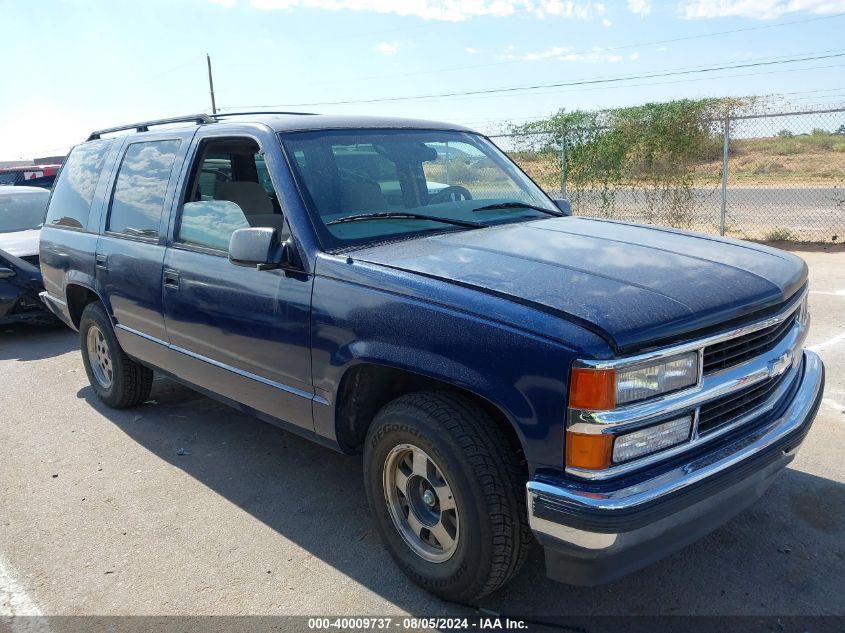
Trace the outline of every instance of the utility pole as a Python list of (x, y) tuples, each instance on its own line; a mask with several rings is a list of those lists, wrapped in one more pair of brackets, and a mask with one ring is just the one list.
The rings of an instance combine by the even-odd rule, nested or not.
[(211, 100), (212, 110), (212, 115), (217, 113), (215, 98), (213, 82), (211, 62), (209, 53), (207, 56), (208, 77)]

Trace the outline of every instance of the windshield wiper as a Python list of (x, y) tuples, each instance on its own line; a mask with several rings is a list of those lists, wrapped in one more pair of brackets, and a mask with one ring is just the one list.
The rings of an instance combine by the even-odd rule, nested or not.
[(567, 217), (561, 212), (523, 202), (504, 202), (506, 203), (491, 204), (473, 209), (473, 212), (480, 212), (500, 210), (519, 209), (525, 208), (533, 210), (557, 217)]
[(468, 228), (484, 228), (486, 225), (482, 223), (441, 217), (415, 213), (401, 212), (379, 212), (375, 213), (360, 214), (349, 216), (335, 220), (326, 223), (327, 226), (350, 222), (385, 219), (390, 220), (428, 220)]

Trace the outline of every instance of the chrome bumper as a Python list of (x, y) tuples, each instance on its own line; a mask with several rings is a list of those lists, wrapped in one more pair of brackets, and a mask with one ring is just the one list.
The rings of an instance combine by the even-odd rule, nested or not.
[(777, 475), (794, 457), (816, 414), (823, 392), (824, 368), (821, 360), (815, 353), (804, 350), (800, 382), (791, 401), (781, 413), (754, 431), (681, 463), (649, 479), (611, 488), (609, 483), (591, 485), (586, 482), (538, 476), (527, 484), (529, 520), (533, 532), (546, 549), (547, 571), (552, 578), (568, 583), (592, 585), (607, 582), (636, 570), (694, 541), (722, 524), (761, 496)]

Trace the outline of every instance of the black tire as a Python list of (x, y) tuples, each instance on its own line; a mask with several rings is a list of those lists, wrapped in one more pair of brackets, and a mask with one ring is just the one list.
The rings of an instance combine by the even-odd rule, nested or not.
[[(525, 502), (526, 473), (522, 456), (488, 414), (466, 398), (448, 393), (421, 392), (403, 396), (386, 405), (378, 414), (369, 428), (364, 451), (364, 476), (369, 505), (374, 514), (376, 526), (398, 566), (417, 584), (440, 597), (457, 602), (469, 602), (496, 590), (508, 582), (525, 561), (531, 541)], [(460, 523), (460, 529), (451, 557), (442, 562), (431, 562), (413, 550), (394, 522), (385, 488), (385, 466), (390, 464), (390, 455), (404, 446), (415, 446), (428, 455), (442, 474), (452, 492)]]
[[(148, 399), (151, 389), (154, 375), (153, 371), (129, 358), (119, 345), (110, 320), (103, 306), (98, 302), (92, 302), (86, 306), (82, 314), (79, 327), (82, 358), (90, 384), (100, 400), (109, 407), (119, 409), (133, 407)], [(107, 348), (105, 353), (111, 366), (110, 383), (106, 385), (97, 378), (88, 350), (88, 335), (93, 327), (101, 332)]]

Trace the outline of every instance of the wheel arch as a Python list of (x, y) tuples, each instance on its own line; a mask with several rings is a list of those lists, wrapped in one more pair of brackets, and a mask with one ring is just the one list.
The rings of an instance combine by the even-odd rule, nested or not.
[(379, 411), (388, 403), (403, 395), (420, 391), (446, 392), (462, 396), (485, 411), (502, 430), (514, 450), (525, 456), (525, 440), (518, 427), (502, 407), (486, 397), (467, 387), (445, 379), (389, 364), (371, 361), (363, 361), (350, 366), (342, 375), (337, 393), (335, 411), (335, 428), (336, 440), (344, 452), (353, 454), (361, 452), (368, 428)]
[(79, 329), (82, 314), (86, 306), (93, 302), (100, 302), (106, 309), (106, 304), (95, 290), (88, 286), (77, 282), (68, 282), (65, 288), (65, 293), (68, 311), (69, 316), (76, 328)]

